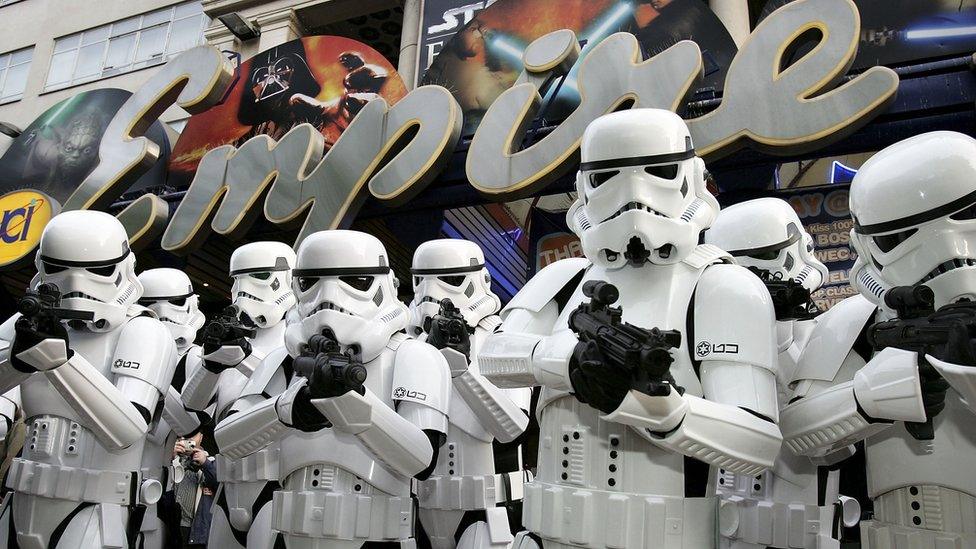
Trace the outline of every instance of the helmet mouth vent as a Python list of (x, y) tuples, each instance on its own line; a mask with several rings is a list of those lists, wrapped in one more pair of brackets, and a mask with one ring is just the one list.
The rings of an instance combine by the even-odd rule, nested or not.
[(324, 310), (332, 310), (344, 314), (355, 316), (352, 312), (330, 301), (325, 301), (320, 303), (317, 307), (310, 312), (310, 316)]
[[(630, 265), (637, 266), (643, 265), (650, 257), (651, 253), (647, 248), (639, 237), (633, 236), (629, 241), (626, 249), (624, 253), (624, 257)], [(664, 248), (668, 247), (667, 255), (670, 256), (670, 245), (666, 245), (654, 251), (658, 252)]]
[(616, 218), (625, 213), (631, 211), (641, 211), (653, 214), (653, 215), (663, 217), (669, 217), (664, 214), (642, 203), (635, 201), (633, 201), (626, 204), (610, 216), (602, 221), (606, 222)]
[(237, 296), (239, 298), (244, 298), (254, 300), (254, 301), (263, 302), (263, 300), (249, 293), (242, 291), (238, 291)]
[(976, 259), (972, 258), (957, 258), (943, 262), (927, 274), (915, 284), (923, 284), (935, 278), (952, 270), (965, 267), (976, 266)]
[(86, 294), (82, 292), (74, 291), (75, 292), (70, 292), (63, 295), (61, 299), (84, 299), (101, 303), (105, 302), (93, 296)]

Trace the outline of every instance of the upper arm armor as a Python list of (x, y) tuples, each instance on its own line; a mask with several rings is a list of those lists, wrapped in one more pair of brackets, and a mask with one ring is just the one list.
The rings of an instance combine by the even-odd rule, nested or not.
[(411, 402), (434, 409), (444, 415), (448, 415), (451, 387), (451, 378), (449, 366), (440, 351), (428, 344), (415, 340), (406, 340), (398, 346), (394, 360), (392, 399), (396, 402)]
[(150, 411), (154, 410), (159, 398), (170, 384), (176, 367), (177, 355), (174, 342), (170, 333), (159, 321), (147, 316), (141, 316), (132, 319), (123, 327), (113, 356), (112, 373), (116, 378), (116, 384), (128, 399)]
[(794, 375), (789, 381), (792, 386), (801, 381), (816, 381), (833, 382), (864, 328), (871, 320), (877, 309), (875, 305), (860, 295), (855, 295), (842, 301), (823, 314), (816, 318), (816, 322), (800, 355)]
[(774, 308), (767, 289), (759, 279), (745, 268), (729, 264), (716, 264), (707, 268), (701, 275), (694, 295), (694, 340), (689, 342), (694, 359), (702, 362), (717, 361), (748, 364), (776, 373), (777, 357)]
[(503, 310), (501, 315), (504, 319), (507, 312), (517, 309), (524, 309), (534, 312), (539, 312), (548, 304), (575, 279), (579, 279), (591, 264), (586, 258), (570, 258), (557, 261), (545, 267), (533, 276), (513, 298)]

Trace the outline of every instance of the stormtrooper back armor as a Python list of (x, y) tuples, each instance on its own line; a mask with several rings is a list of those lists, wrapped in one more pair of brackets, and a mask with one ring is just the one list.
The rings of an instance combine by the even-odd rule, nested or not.
[(260, 328), (268, 328), (280, 322), (286, 313), (295, 303), (295, 297), (291, 288), (291, 269), (295, 262), (295, 253), (289, 245), (278, 242), (266, 241), (247, 244), (236, 249), (230, 258), (230, 275), (234, 281), (232, 288), (232, 302)]
[[(271, 526), (284, 536), (287, 547), (360, 547), (367, 541), (412, 543), (413, 504), (410, 495), (411, 476), (428, 474), (437, 458), (438, 442), (447, 431), (450, 373), (444, 358), (435, 348), (399, 333), (407, 327), (408, 311), (396, 298), (394, 278), (383, 245), (371, 235), (350, 231), (324, 231), (307, 236), (299, 250), (294, 286), (299, 305), (288, 316), (286, 346), (291, 358), (265, 359), (235, 406), (241, 410), (219, 423), (216, 434), (222, 453), (232, 460), (246, 459), (269, 445), (279, 446), (281, 488), (274, 495)], [(361, 357), (368, 374), (361, 392), (354, 389), (336, 396), (321, 397), (308, 378), (292, 375), (291, 360), (307, 351), (309, 338), (331, 330), (341, 348)], [(304, 512), (308, 508), (322, 508), (322, 514)]]
[(976, 449), (972, 400), (963, 397), (972, 385), (973, 367), (948, 364), (928, 354), (925, 358), (949, 384), (943, 409), (933, 417), (934, 439), (921, 441), (910, 434), (903, 422), (924, 422), (928, 416), (922, 396), (923, 387), (917, 353), (890, 347), (865, 358), (853, 350), (854, 340), (869, 321), (889, 318), (893, 312), (882, 306), (884, 293), (893, 286), (923, 284), (935, 290), (935, 307), (976, 294), (976, 274), (973, 265), (973, 205), (976, 200), (976, 140), (954, 132), (934, 132), (910, 138), (884, 149), (864, 164), (851, 185), (851, 210), (856, 222), (851, 238), (860, 256), (850, 274), (865, 298), (848, 298), (819, 319), (795, 374), (797, 400), (783, 411), (782, 427), (788, 444), (797, 453), (820, 456), (864, 438), (869, 494), (875, 505), (875, 519), (861, 522), (864, 547), (905, 548), (976, 547), (976, 473), (969, 458)]
[(91, 322), (72, 321), (59, 336), (57, 326), (44, 328), (53, 334), (41, 340), (25, 318), (12, 317), (0, 329), (0, 338), (14, 343), (0, 361), (0, 393), (19, 385), (28, 432), (23, 454), (12, 463), (6, 483), (11, 492), (0, 514), (0, 539), (16, 539), (21, 547), (80, 547), (127, 546), (127, 523), (134, 518), (130, 510), (155, 503), (163, 490), (158, 481), (141, 472), (147, 431), (158, 419), (158, 406), (170, 383), (176, 361), (175, 346), (168, 330), (145, 310), (135, 306), (143, 290), (134, 273), (134, 258), (129, 252), (124, 228), (112, 215), (91, 211), (72, 211), (55, 216), (42, 234), (36, 283), (55, 283), (64, 295), (61, 307), (94, 313)]
[[(849, 527), (859, 514), (856, 500), (838, 496), (839, 474), (837, 470), (825, 470), (827, 481), (822, 500), (820, 495), (818, 466), (808, 458), (796, 455), (784, 447), (772, 469), (757, 476), (745, 476), (720, 469), (714, 470), (713, 487), (722, 499), (723, 513), (738, 515), (733, 527), (722, 531), (721, 546), (737, 548), (789, 547), (813, 549), (840, 548), (834, 517), (838, 508), (843, 509), (844, 524)], [(812, 238), (806, 233), (795, 211), (786, 201), (774, 198), (762, 198), (739, 203), (722, 210), (705, 235), (705, 241), (728, 251), (740, 265), (760, 271), (772, 282), (793, 280), (811, 292), (819, 289), (827, 275), (827, 268), (813, 256)], [(789, 403), (792, 393), (789, 385), (795, 372), (797, 360), (805, 345), (814, 321), (789, 318), (777, 320), (778, 367), (776, 373), (779, 408)]]
[[(578, 201), (568, 214), (571, 227), (580, 235), (586, 259), (561, 260), (540, 271), (502, 311), (502, 329), (487, 339), (478, 358), (482, 372), (499, 386), (544, 385), (539, 404), (540, 440), (538, 475), (526, 488), (524, 517), (527, 528), (542, 539), (544, 547), (696, 548), (714, 546), (717, 500), (705, 496), (705, 477), (688, 480), (687, 486), (700, 485), (686, 494), (686, 457), (742, 474), (755, 475), (772, 465), (781, 443), (776, 417), (774, 314), (769, 296), (759, 279), (714, 247), (696, 243), (719, 209), (704, 187), (704, 172), (683, 122), (670, 111), (637, 109), (603, 116), (588, 127), (583, 138)], [(664, 395), (653, 396), (628, 387), (614, 410), (604, 412), (580, 401), (582, 388), (569, 376), (579, 337), (567, 328), (570, 313), (585, 300), (581, 283), (592, 280), (608, 281), (618, 288), (623, 321), (645, 329), (679, 330), (681, 343), (671, 351), (670, 375), (683, 392), (668, 384)], [(535, 543), (523, 535), (516, 540), (517, 547), (531, 547)]]
[[(476, 360), (471, 361), (459, 352), (445, 351), (450, 358), (452, 381), (447, 440), (430, 478), (417, 484), (420, 521), (434, 549), (506, 547), (512, 542), (512, 536), (505, 507), (498, 505), (521, 498), (523, 479), (520, 471), (496, 474), (492, 441), (510, 442), (523, 433), (527, 425), (531, 390), (527, 388), (502, 390), (494, 386), (481, 375)], [(497, 315), (501, 300), (490, 291), (490, 277), (486, 268), (483, 251), (475, 243), (457, 239), (440, 239), (423, 243), (414, 254), (412, 266), (414, 297), (410, 305), (411, 331), (427, 342), (433, 317), (439, 314), (442, 299), (449, 299), (459, 310), (470, 333), (470, 355), (475, 358), (483, 342), (501, 322)]]

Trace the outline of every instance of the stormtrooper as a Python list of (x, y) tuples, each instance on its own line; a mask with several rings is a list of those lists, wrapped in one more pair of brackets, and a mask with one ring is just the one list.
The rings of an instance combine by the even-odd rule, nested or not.
[(294, 285), (299, 304), (288, 316), (285, 361), (270, 356), (255, 373), (241, 397), (238, 411), (217, 425), (216, 437), (222, 453), (231, 459), (244, 459), (270, 445), (280, 446), (279, 468), (282, 487), (274, 494), (272, 528), (281, 534), (288, 549), (383, 547), (416, 547), (412, 537), (414, 519), (411, 480), (427, 478), (439, 462), (439, 452), (447, 431), (451, 376), (446, 360), (436, 348), (403, 334), (408, 325), (409, 311), (397, 298), (396, 284), (384, 246), (373, 236), (356, 231), (333, 230), (311, 234), (300, 245)]
[[(161, 416), (150, 428), (144, 452), (142, 472), (145, 477), (158, 479), (165, 490), (172, 489), (174, 479), (167, 464), (177, 438), (188, 438), (199, 430), (201, 423), (199, 415), (186, 410), (182, 402), (180, 392), (185, 381), (187, 364), (192, 368), (200, 367), (202, 349), (193, 343), (198, 330), (204, 325), (205, 317), (198, 307), (198, 297), (194, 292), (190, 279), (183, 271), (170, 268), (158, 268), (142, 272), (137, 278), (145, 289), (138, 303), (152, 311), (169, 331), (175, 343), (178, 360), (172, 381), (163, 397)], [(155, 504), (147, 508), (143, 519), (137, 544), (148, 549), (161, 548), (165, 545), (164, 533), (165, 528), (157, 513)]]
[(31, 285), (36, 294), (30, 307), (27, 300), (20, 302), (25, 315), (15, 315), (0, 328), (0, 338), (13, 343), (0, 361), (0, 393), (19, 385), (28, 432), (23, 453), (11, 463), (7, 481), (9, 492), (0, 515), (0, 540), (15, 540), (19, 547), (29, 549), (72, 547), (125, 547), (133, 544), (141, 514), (162, 495), (160, 481), (142, 474), (142, 463), (148, 431), (158, 418), (157, 406), (171, 382), (176, 362), (175, 346), (168, 330), (147, 310), (136, 304), (144, 289), (134, 273), (135, 257), (130, 251), (125, 230), (114, 216), (96, 211), (68, 211), (53, 218), (43, 232), (35, 262), (38, 272)]
[[(739, 264), (752, 270), (766, 283), (774, 303), (777, 319), (778, 368), (776, 372), (778, 404), (781, 409), (790, 401), (792, 394), (789, 384), (793, 377), (798, 358), (806, 343), (814, 324), (813, 318), (820, 312), (809, 295), (821, 287), (828, 275), (827, 267), (815, 257), (812, 237), (806, 233), (794, 209), (784, 200), (773, 198), (761, 198), (733, 205), (721, 211), (705, 236), (705, 242), (727, 251)], [(861, 514), (856, 500), (839, 495), (839, 470), (825, 467), (826, 463), (815, 463), (784, 448), (770, 471), (753, 476), (746, 476), (719, 468), (714, 472), (712, 487), (721, 497), (723, 513), (733, 517), (721, 539), (721, 546), (739, 549), (774, 547), (779, 548), (840, 549), (840, 538), (835, 517), (839, 508), (844, 526), (853, 527)], [(820, 473), (826, 475), (826, 484), (820, 485)]]
[[(234, 406), (251, 376), (261, 362), (283, 346), (285, 326), (284, 317), (297, 301), (291, 287), (295, 253), (291, 247), (281, 242), (264, 241), (250, 243), (237, 248), (231, 256), (229, 270), (234, 281), (232, 287), (232, 305), (222, 319), (211, 320), (206, 332), (222, 335), (205, 338), (201, 364), (188, 379), (182, 393), (183, 403), (191, 410), (202, 411), (213, 405), (213, 419), (218, 422), (238, 409)], [(271, 548), (273, 536), (269, 528), (271, 496), (278, 485), (278, 448), (270, 445), (244, 459), (222, 454), (216, 455), (217, 476), (222, 488), (216, 496), (209, 543), (216, 547)], [(241, 335), (246, 328), (253, 330), (253, 336)]]
[[(828, 455), (864, 439), (868, 492), (874, 507), (874, 518), (861, 522), (861, 544), (867, 548), (903, 549), (936, 548), (973, 549), (976, 545), (976, 473), (972, 458), (976, 449), (976, 364), (971, 346), (973, 320), (972, 301), (976, 296), (976, 139), (954, 132), (932, 132), (909, 138), (878, 152), (861, 167), (850, 188), (850, 208), (855, 223), (850, 237), (858, 256), (849, 276), (861, 294), (843, 301), (819, 317), (794, 375), (795, 401), (783, 410), (782, 425), (785, 441), (794, 452), (817, 457)], [(918, 346), (911, 323), (938, 337)], [(886, 336), (892, 326), (899, 336), (894, 340)]]
[(701, 548), (715, 546), (718, 500), (706, 495), (709, 464), (742, 475), (756, 475), (772, 465), (781, 445), (776, 401), (774, 311), (763, 282), (716, 247), (699, 244), (700, 233), (712, 223), (719, 206), (705, 188), (704, 162), (696, 156), (687, 126), (675, 113), (654, 109), (637, 109), (601, 116), (585, 130), (581, 145), (582, 161), (577, 179), (578, 199), (567, 214), (571, 229), (579, 236), (586, 257), (558, 261), (539, 272), (502, 311), (502, 329), (487, 339), (478, 358), (483, 375), (500, 386), (543, 385), (538, 407), (540, 438), (537, 477), (526, 486), (523, 520), (530, 533), (518, 534), (515, 547)]
[(500, 308), (500, 299), (492, 293), (483, 251), (473, 242), (455, 239), (425, 241), (414, 253), (412, 266), (414, 297), (410, 304), (411, 332), (444, 352), (451, 369), (452, 391), (448, 413), (449, 424), (445, 446), (430, 477), (417, 485), (420, 521), (434, 549), (508, 547), (512, 540), (505, 504), (521, 498), (523, 480), (521, 471), (496, 474), (492, 440), (508, 443), (520, 436), (528, 424), (531, 388), (500, 390), (480, 374), (475, 356), (484, 341), (502, 322), (496, 314)]

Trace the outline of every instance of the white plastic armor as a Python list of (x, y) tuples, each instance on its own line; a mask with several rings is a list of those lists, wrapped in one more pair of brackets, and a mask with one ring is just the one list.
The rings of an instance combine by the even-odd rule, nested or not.
[(230, 275), (234, 281), (232, 288), (232, 302), (260, 328), (268, 328), (280, 322), (289, 309), (294, 306), (296, 299), (291, 287), (291, 270), (295, 262), (295, 251), (288, 245), (280, 242), (263, 241), (246, 244), (236, 249), (230, 258)]
[[(186, 408), (197, 411), (212, 411), (213, 418), (218, 422), (240, 409), (241, 396), (251, 377), (265, 359), (274, 355), (283, 346), (285, 327), (284, 317), (295, 304), (291, 270), (295, 263), (295, 253), (288, 245), (279, 242), (263, 241), (244, 244), (232, 254), (228, 272), (234, 280), (231, 298), (243, 321), (256, 326), (254, 338), (249, 338), (250, 353), (235, 345), (224, 345), (195, 359), (181, 395)], [(222, 453), (216, 457), (217, 479), (221, 485), (215, 504), (209, 542), (214, 547), (269, 549), (274, 545), (274, 536), (270, 530), (270, 492), (278, 480), (276, 447), (272, 446), (244, 461)], [(219, 364), (222, 368), (206, 368), (203, 361)]]
[[(179, 269), (159, 268), (141, 272), (138, 277), (144, 288), (139, 304), (153, 312), (169, 331), (175, 343), (178, 357), (177, 374), (163, 397), (161, 416), (155, 424), (150, 426), (143, 459), (143, 475), (158, 480), (164, 490), (172, 488), (173, 476), (170, 469), (172, 450), (178, 438), (191, 436), (199, 430), (201, 424), (199, 414), (186, 409), (182, 401), (180, 390), (187, 377), (193, 375), (195, 368), (200, 368), (202, 349), (193, 343), (199, 330), (205, 322), (205, 317), (198, 307), (198, 300), (189, 277)], [(140, 538), (135, 542), (148, 549), (165, 547), (165, 526), (158, 516), (156, 505), (146, 508), (139, 534)]]
[(888, 348), (866, 360), (853, 350), (855, 340), (869, 322), (888, 319), (894, 313), (883, 305), (884, 293), (895, 286), (923, 283), (934, 290), (936, 307), (976, 295), (976, 256), (973, 252), (976, 140), (954, 132), (935, 132), (912, 137), (882, 150), (863, 165), (851, 186), (851, 210), (856, 222), (851, 238), (859, 254), (851, 275), (863, 296), (879, 307), (873, 312), (862, 299), (847, 299), (819, 319), (796, 374), (797, 400), (783, 411), (782, 427), (791, 447), (808, 455), (820, 455), (840, 443), (865, 439), (868, 492), (874, 503), (874, 519), (861, 522), (862, 544), (867, 548), (922, 549), (976, 547), (976, 475), (970, 457), (976, 449), (973, 410), (962, 397), (968, 383), (950, 374), (974, 368), (940, 362), (935, 367), (945, 369), (950, 386), (945, 396), (945, 408), (933, 418), (934, 439), (918, 440), (906, 429), (904, 421), (924, 421), (916, 354)]
[[(821, 469), (807, 457), (797, 455), (785, 445), (771, 470), (757, 475), (744, 475), (720, 468), (713, 471), (712, 488), (720, 495), (723, 520), (721, 546), (738, 549), (757, 548), (839, 549), (840, 543), (835, 515), (839, 505), (847, 514), (841, 518), (848, 527), (854, 526), (859, 515), (856, 501), (838, 494), (839, 470), (825, 468)], [(736, 204), (722, 210), (705, 235), (705, 241), (729, 252), (739, 265), (757, 270), (773, 282), (793, 280), (811, 292), (820, 289), (828, 274), (826, 266), (814, 257), (812, 238), (805, 231), (794, 209), (783, 199), (761, 198)], [(777, 406), (781, 409), (789, 403), (793, 393), (790, 384), (794, 377), (797, 359), (804, 348), (815, 321), (811, 319), (784, 318), (777, 321)], [(827, 476), (824, 491), (818, 490), (820, 474)]]
[[(492, 441), (511, 442), (523, 433), (528, 423), (527, 412), (532, 393), (529, 388), (503, 390), (496, 387), (481, 375), (476, 358), (481, 345), (500, 323), (496, 314), (500, 308), (500, 299), (491, 292), (489, 276), (482, 251), (475, 243), (457, 239), (443, 239), (424, 242), (415, 252), (412, 266), (414, 297), (410, 305), (411, 331), (426, 341), (432, 319), (439, 313), (442, 299), (449, 299), (458, 310), (469, 330), (471, 362), (464, 354), (452, 349), (442, 350), (451, 369), (452, 381), (447, 439), (431, 477), (416, 484), (420, 521), (434, 549), (508, 547), (513, 538), (505, 509), (496, 506), (521, 497), (523, 480), (521, 471), (498, 473), (495, 468)], [(469, 513), (473, 516), (466, 527), (459, 531), (459, 526)]]
[[(408, 311), (397, 299), (385, 248), (372, 236), (351, 231), (326, 231), (307, 236), (299, 250), (294, 282), (299, 301), (295, 312), (288, 315), (287, 343), (293, 357), (305, 350), (308, 336), (330, 329), (343, 349), (360, 349), (367, 374), (362, 395), (354, 391), (330, 398), (311, 398), (306, 378), (292, 375), (286, 361), (265, 359), (244, 391), (239, 411), (219, 423), (216, 434), (222, 453), (244, 460), (271, 447), (277, 448), (281, 489), (275, 492), (270, 527), (282, 534), (288, 547), (358, 547), (367, 541), (411, 543), (413, 516), (411, 477), (432, 468), (435, 452), (444, 450), (433, 446), (430, 440), (447, 432), (447, 414), (450, 404), (450, 372), (442, 354), (430, 346), (398, 333), (407, 327)], [(297, 400), (305, 398), (331, 426), (309, 425), (296, 415)], [(289, 387), (277, 397), (267, 398), (286, 383)], [(355, 331), (343, 326), (344, 322), (356, 326)], [(307, 509), (322, 509), (319, 513), (307, 513)]]
[[(0, 540), (15, 536), (20, 547), (127, 547), (126, 529), (133, 506), (154, 504), (163, 490), (158, 480), (143, 473), (142, 467), (148, 428), (158, 420), (157, 405), (168, 387), (176, 364), (175, 346), (168, 330), (146, 310), (135, 305), (143, 290), (134, 274), (134, 258), (128, 251), (125, 230), (112, 215), (90, 211), (73, 211), (58, 215), (45, 227), (38, 256), (39, 272), (34, 283), (55, 283), (64, 296), (61, 307), (94, 313), (92, 321), (73, 321), (66, 326), (68, 345), (61, 339), (48, 338), (16, 355), (29, 366), (16, 371), (8, 355), (0, 363), (0, 379), (18, 381), (28, 430), (22, 455), (11, 464), (6, 484), (13, 494), (6, 499), (0, 519)], [(0, 333), (10, 334), (17, 315), (6, 322)]]
[[(579, 187), (581, 199), (569, 212), (571, 226), (580, 234), (587, 261), (560, 261), (540, 271), (504, 310), (502, 330), (486, 339), (478, 359), (483, 374), (492, 381), (507, 386), (540, 382), (544, 387), (538, 406), (540, 437), (538, 476), (526, 486), (524, 520), (528, 529), (543, 540), (543, 547), (696, 548), (713, 546), (718, 533), (717, 499), (704, 495), (705, 478), (687, 480), (701, 485), (701, 492), (693, 497), (686, 495), (685, 456), (744, 474), (757, 474), (772, 465), (781, 445), (776, 406), (774, 313), (769, 295), (759, 279), (742, 267), (728, 264), (729, 256), (713, 246), (697, 245), (700, 231), (706, 228), (718, 210), (715, 200), (705, 191), (703, 168), (681, 119), (667, 111), (638, 109), (604, 116), (596, 121), (584, 133)], [(684, 392), (652, 397), (632, 389), (613, 413), (606, 414), (577, 400), (568, 374), (570, 357), (578, 338), (567, 328), (570, 314), (583, 300), (582, 283), (591, 280), (609, 281), (618, 288), (624, 321), (640, 327), (680, 331), (680, 345), (672, 351), (671, 375)], [(565, 304), (557, 303), (556, 295), (570, 296)], [(531, 545), (523, 535), (516, 543)]]
[(205, 317), (198, 307), (199, 297), (195, 294), (189, 277), (181, 270), (169, 268), (158, 268), (142, 272), (138, 278), (145, 289), (139, 303), (154, 312), (158, 318), (172, 333), (180, 356), (184, 355), (193, 343), (199, 329), (203, 327)]

